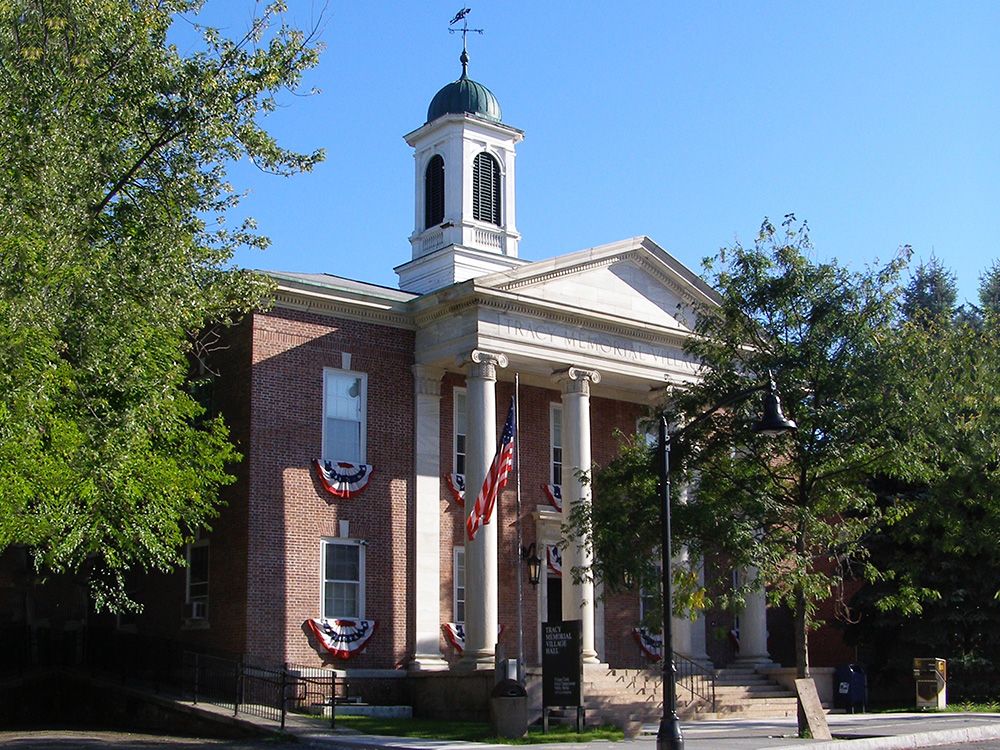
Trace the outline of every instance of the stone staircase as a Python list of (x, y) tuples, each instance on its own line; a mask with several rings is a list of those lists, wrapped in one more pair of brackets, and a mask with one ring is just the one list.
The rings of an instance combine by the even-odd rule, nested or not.
[[(796, 715), (796, 698), (792, 692), (756, 672), (752, 667), (728, 667), (716, 671), (714, 706), (711, 699), (711, 690), (706, 683), (694, 677), (680, 676), (677, 682), (677, 712), (681, 720), (736, 718), (772, 718)], [(587, 665), (584, 671), (584, 693), (586, 705), (586, 720), (588, 724), (614, 724), (637, 733), (640, 725), (659, 722), (662, 715), (663, 696), (660, 671), (653, 669), (614, 669)]]
[(716, 671), (716, 704), (714, 713), (695, 718), (775, 718), (795, 716), (797, 711), (797, 700), (794, 693), (783, 686), (756, 672), (753, 667), (730, 666)]

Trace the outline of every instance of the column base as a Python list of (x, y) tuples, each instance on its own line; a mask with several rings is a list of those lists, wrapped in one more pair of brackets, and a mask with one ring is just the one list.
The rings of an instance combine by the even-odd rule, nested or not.
[(407, 668), (409, 672), (425, 672), (444, 671), (449, 669), (449, 663), (439, 654), (417, 654), (412, 659)]
[(771, 668), (777, 666), (771, 659), (768, 654), (749, 654), (745, 656), (738, 656), (734, 662), (734, 666), (745, 667), (753, 667), (757, 669), (766, 668)]
[(456, 671), (473, 671), (492, 670), (496, 668), (495, 659), (495, 652), (492, 650), (480, 650), (471, 652), (466, 650), (460, 660), (453, 668)]

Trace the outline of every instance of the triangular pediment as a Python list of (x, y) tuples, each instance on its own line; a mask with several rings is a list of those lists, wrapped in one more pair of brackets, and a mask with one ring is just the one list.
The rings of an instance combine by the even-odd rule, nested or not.
[(690, 330), (693, 323), (693, 308), (700, 305), (715, 305), (716, 293), (699, 277), (648, 238), (640, 237), (566, 255), (478, 278), (475, 283), (478, 289), (504, 295), (515, 295), (521, 304), (559, 310), (566, 314), (639, 322), (643, 325), (681, 331)]

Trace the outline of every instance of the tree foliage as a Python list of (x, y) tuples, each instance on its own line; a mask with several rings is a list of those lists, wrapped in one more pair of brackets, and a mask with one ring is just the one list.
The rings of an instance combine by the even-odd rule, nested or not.
[(937, 258), (932, 257), (930, 261), (917, 266), (903, 292), (901, 307), (902, 314), (908, 320), (933, 320), (945, 325), (951, 322), (957, 310), (957, 287), (955, 274), (945, 268)]
[[(917, 448), (905, 426), (912, 413), (896, 383), (909, 375), (892, 351), (900, 272), (910, 255), (907, 247), (884, 268), (853, 273), (835, 263), (814, 263), (807, 225), (788, 215), (779, 230), (766, 220), (752, 248), (736, 244), (707, 262), (722, 300), (716, 310), (701, 310), (689, 348), (702, 364), (701, 381), (675, 398), (673, 417), (683, 424), (734, 393), (762, 382), (773, 372), (787, 415), (798, 423), (798, 431), (767, 441), (748, 430), (758, 403), (745, 400), (717, 416), (692, 435), (691, 469), (697, 468), (697, 503), (706, 509), (711, 533), (716, 519), (741, 519), (744, 532), (724, 548), (735, 563), (757, 567), (773, 601), (788, 603), (795, 615), (797, 665), (800, 675), (808, 674), (808, 631), (812, 627), (818, 603), (830, 597), (832, 584), (841, 570), (865, 555), (861, 541), (894, 509), (878, 506), (867, 479), (875, 472), (906, 477), (915, 467), (909, 455)], [(707, 538), (718, 539), (718, 534), (702, 532)]]
[(182, 55), (166, 38), (176, 15), (197, 13), (200, 3), (183, 0), (1, 0), (0, 9), (0, 203), (0, 549), (12, 544), (31, 545), (40, 568), (87, 573), (98, 605), (120, 606), (122, 572), (138, 567), (166, 570), (180, 561), (177, 548), (215, 512), (219, 487), (231, 481), (225, 464), (238, 459), (221, 420), (211, 418), (188, 392), (191, 361), (206, 354), (200, 332), (231, 321), (260, 302), (268, 288), (262, 278), (231, 268), (232, 249), (241, 244), (265, 245), (249, 221), (230, 230), (223, 220), (239, 196), (226, 181), (226, 163), (246, 156), (265, 170), (287, 175), (312, 168), (323, 153), (299, 154), (281, 148), (260, 124), (281, 89), (294, 89), (319, 53), (313, 40), (280, 23), (280, 6), (270, 6), (241, 39), (231, 40), (205, 27), (201, 50)]
[[(855, 616), (848, 632), (853, 642), (868, 648), (877, 666), (906, 666), (918, 651), (970, 664), (978, 661), (1000, 666), (1000, 639), (994, 629), (1000, 600), (1000, 579), (992, 572), (1000, 569), (1000, 321), (987, 310), (983, 319), (924, 325), (904, 324), (898, 353), (920, 376), (912, 379), (907, 397), (920, 404), (921, 418), (915, 429), (925, 437), (925, 470), (920, 481), (905, 485), (880, 477), (875, 490), (890, 496), (882, 502), (906, 502), (909, 510), (902, 521), (874, 536), (867, 543), (873, 565), (883, 572), (850, 603)], [(887, 649), (881, 645), (891, 641), (897, 648)]]
[(985, 312), (994, 316), (1000, 315), (1000, 263), (994, 261), (989, 268), (980, 275), (979, 298), (981, 309)]
[[(913, 414), (898, 385), (909, 373), (892, 352), (896, 332), (900, 273), (910, 255), (907, 247), (884, 268), (854, 273), (834, 263), (815, 263), (806, 224), (788, 215), (779, 230), (766, 219), (751, 248), (738, 243), (705, 262), (719, 296), (717, 304), (699, 310), (687, 348), (701, 364), (699, 381), (686, 390), (676, 390), (665, 409), (680, 439), (672, 441), (671, 464), (674, 481), (696, 486), (691, 503), (675, 505), (674, 545), (684, 545), (695, 560), (721, 554), (735, 565), (759, 569), (758, 587), (766, 582), (772, 601), (788, 603), (796, 615), (796, 659), (800, 674), (808, 674), (808, 632), (814, 623), (818, 603), (828, 598), (842, 571), (864, 560), (863, 539), (901, 509), (878, 504), (868, 479), (874, 472), (906, 478), (920, 466), (911, 459), (920, 449), (906, 427)], [(650, 455), (645, 458), (646, 479), (641, 479), (641, 446), (637, 445), (618, 461), (596, 470), (593, 519), (603, 523), (606, 503), (636, 502), (627, 515), (657, 528), (649, 505), (657, 502)], [(647, 571), (652, 539), (619, 536), (594, 528), (596, 574), (606, 580), (623, 579), (626, 571)], [(759, 399), (744, 398), (700, 420), (719, 405), (766, 382), (774, 374), (787, 416), (799, 423), (797, 432), (770, 439), (753, 434), (749, 428), (759, 415)], [(629, 483), (622, 483), (622, 468), (630, 463)]]

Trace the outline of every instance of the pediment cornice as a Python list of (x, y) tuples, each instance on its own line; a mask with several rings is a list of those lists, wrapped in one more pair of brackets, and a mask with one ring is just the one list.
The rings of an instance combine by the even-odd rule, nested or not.
[(514, 296), (499, 294), (495, 289), (487, 290), (476, 289), (467, 296), (427, 309), (416, 316), (415, 321), (418, 329), (432, 327), (436, 322), (455, 316), (461, 316), (471, 310), (488, 310), (494, 313), (503, 313), (537, 319), (566, 326), (627, 338), (639, 339), (652, 343), (680, 348), (693, 334), (684, 328), (670, 329), (636, 320), (568, 308), (560, 305), (547, 304)]

